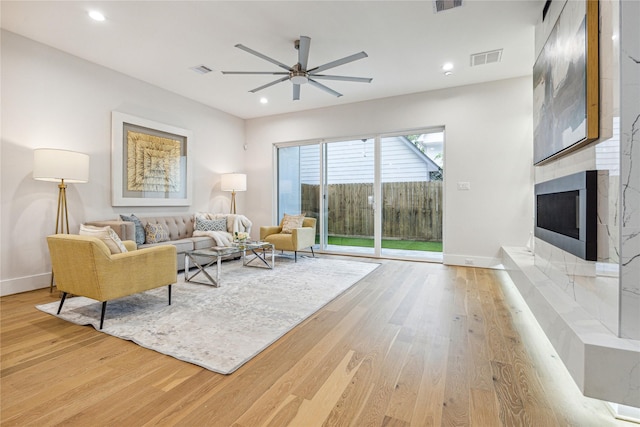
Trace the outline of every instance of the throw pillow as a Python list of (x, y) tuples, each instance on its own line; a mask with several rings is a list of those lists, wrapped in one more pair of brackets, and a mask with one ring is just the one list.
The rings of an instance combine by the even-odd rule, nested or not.
[(195, 228), (196, 230), (205, 231), (227, 231), (226, 219), (216, 219), (210, 220), (204, 219), (200, 217), (196, 217), (196, 221)]
[(129, 216), (124, 215), (120, 215), (121, 220), (126, 221), (130, 221), (134, 223), (135, 227), (135, 240), (136, 244), (140, 245), (145, 243), (145, 230), (139, 218), (132, 214)]
[(81, 224), (79, 234), (82, 235), (95, 237), (101, 239), (107, 246), (112, 254), (123, 253), (128, 251), (115, 231), (108, 226), (100, 227), (92, 226)]
[(155, 223), (148, 223), (145, 227), (145, 242), (149, 244), (152, 243), (158, 243), (162, 242), (169, 241), (169, 233), (167, 229), (161, 224)]
[(281, 233), (288, 234), (292, 234), (293, 229), (302, 227), (303, 221), (305, 217), (305, 212), (298, 215), (289, 215), (285, 213), (281, 222), (282, 229)]

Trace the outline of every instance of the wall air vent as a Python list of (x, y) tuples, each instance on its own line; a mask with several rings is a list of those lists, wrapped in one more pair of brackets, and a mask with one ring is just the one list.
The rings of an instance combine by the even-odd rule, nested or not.
[(458, 7), (462, 6), (463, 0), (433, 0), (433, 5), (434, 13), (438, 13)]
[(206, 74), (213, 71), (214, 70), (204, 65), (197, 65), (199, 66), (190, 67), (190, 69), (200, 74)]
[(500, 62), (502, 54), (502, 49), (499, 49), (490, 51), (477, 53), (470, 55), (470, 64), (472, 67), (481, 65)]

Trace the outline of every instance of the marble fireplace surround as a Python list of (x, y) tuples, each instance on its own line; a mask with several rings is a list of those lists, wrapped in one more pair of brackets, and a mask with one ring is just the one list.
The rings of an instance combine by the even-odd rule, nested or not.
[[(636, 414), (640, 413), (640, 2), (633, 0), (599, 0), (600, 118), (600, 136), (597, 141), (551, 162), (534, 168), (534, 184), (588, 170), (598, 170), (598, 186), (597, 261), (585, 261), (539, 239), (534, 239), (530, 248), (503, 247), (503, 264), (539, 324), (583, 394), (587, 396), (627, 406)], [(536, 50), (540, 49), (566, 2), (552, 2), (547, 20), (536, 24)]]
[(534, 255), (525, 248), (513, 247), (503, 247), (503, 264), (520, 293), (582, 393), (586, 396), (640, 408), (640, 341), (618, 337), (580, 304), (557, 286), (551, 278), (535, 265)]

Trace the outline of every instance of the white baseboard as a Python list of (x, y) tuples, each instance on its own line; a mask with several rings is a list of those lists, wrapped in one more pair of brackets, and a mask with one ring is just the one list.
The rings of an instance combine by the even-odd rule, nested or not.
[(13, 279), (9, 279), (0, 281), (0, 296), (4, 296), (45, 288), (50, 286), (51, 273), (45, 273), (37, 275), (22, 277)]
[(443, 254), (443, 264), (470, 267), (475, 267), (495, 269), (503, 269), (502, 263), (502, 259), (498, 257), (484, 257), (460, 255)]

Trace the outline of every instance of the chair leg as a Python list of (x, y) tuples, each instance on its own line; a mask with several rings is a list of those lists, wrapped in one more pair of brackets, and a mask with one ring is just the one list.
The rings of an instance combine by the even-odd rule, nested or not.
[(172, 285), (168, 285), (168, 305), (171, 305), (171, 299), (172, 293), (171, 295), (172, 289)]
[(57, 314), (60, 314), (61, 310), (67, 296), (67, 292), (63, 292), (62, 295), (60, 304), (58, 309)]
[(312, 255), (315, 259), (315, 254), (312, 246), (310, 247), (312, 254)]
[(102, 329), (103, 327), (104, 319), (106, 310), (107, 302), (108, 301), (103, 301), (102, 306), (101, 318), (100, 323), (100, 328), (98, 329)]
[(294, 262), (298, 263), (297, 262), (297, 251), (294, 251)]

